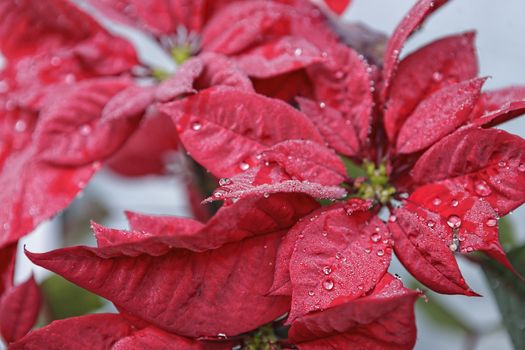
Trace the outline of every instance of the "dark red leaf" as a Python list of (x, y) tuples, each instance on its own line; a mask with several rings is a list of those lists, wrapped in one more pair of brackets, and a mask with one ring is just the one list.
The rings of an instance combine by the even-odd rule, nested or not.
[(327, 185), (338, 185), (346, 179), (346, 171), (342, 160), (330, 149), (309, 140), (288, 140), (280, 143), (261, 153), (262, 161), (275, 162), (281, 166), (286, 172), (290, 176), (299, 180), (312, 182)]
[(386, 100), (389, 92), (391, 82), (395, 74), (399, 61), (400, 53), (406, 41), (422, 24), (431, 14), (447, 2), (447, 0), (418, 0), (417, 2), (406, 15), (396, 28), (394, 32), (388, 41), (384, 56), (383, 73), (383, 84), (381, 92), (381, 96), (383, 100)]
[(0, 315), (3, 315), (0, 319), (0, 333), (5, 340), (9, 343), (16, 341), (23, 337), (33, 327), (39, 313), (41, 304), (41, 297), (40, 292), (32, 275), (26, 282), (8, 289), (0, 299)]
[(247, 169), (258, 162), (256, 156), (269, 147), (289, 139), (307, 139), (315, 142), (322, 143), (321, 137), (311, 122), (301, 113), (281, 101), (264, 97), (253, 93), (221, 87), (216, 87), (205, 90), (194, 96), (162, 106), (162, 111), (172, 116), (179, 132), (180, 139), (193, 158), (218, 177), (228, 177)]
[(463, 82), (446, 86), (437, 91), (419, 104), (400, 129), (396, 147), (398, 153), (411, 153), (423, 150), (450, 133), (465, 123), (469, 118), (471, 112), (474, 107), (476, 102), (479, 97), (481, 88), (486, 79), (484, 78), (477, 78)]
[(309, 42), (299, 37), (294, 37), (286, 36), (256, 47), (243, 53), (235, 58), (236, 63), (238, 64), (241, 70), (251, 77), (260, 78), (267, 78), (287, 73), (307, 67), (315, 63), (323, 62), (324, 59), (320, 50)]
[(300, 350), (344, 349), (350, 344), (357, 349), (390, 350), (401, 350), (412, 349), (416, 340), (416, 328), (414, 316), (414, 304), (418, 295), (415, 291), (404, 288), (401, 282), (390, 275), (386, 274), (379, 282), (371, 294), (358, 299), (340, 297), (326, 310), (309, 314), (297, 320), (293, 323), (289, 333), (290, 340), (296, 344)]
[(59, 165), (82, 165), (103, 159), (115, 152), (136, 128), (146, 108), (152, 101), (152, 90), (131, 85), (127, 79), (98, 79), (81, 82), (68, 91), (63, 91), (61, 98), (44, 110), (40, 116), (41, 122), (36, 132), (36, 141), (41, 159)]
[(17, 242), (11, 244), (4, 247), (0, 248), (0, 299), (5, 291), (9, 290), (13, 286), (14, 278), (14, 268), (17, 250)]
[(140, 125), (119, 150), (108, 160), (107, 165), (113, 170), (122, 175), (131, 176), (141, 176), (151, 174), (163, 174), (167, 172), (167, 166), (170, 154), (176, 151), (180, 145), (175, 127), (171, 118), (155, 110), (153, 113), (145, 115)]
[(408, 56), (400, 62), (397, 72), (392, 82), (391, 89), (384, 117), (384, 125), (390, 140), (394, 142), (398, 131), (410, 115), (425, 98), (442, 87), (476, 77), (478, 69), (473, 31), (462, 34), (450, 36), (433, 42)]
[(246, 332), (271, 321), (285, 313), (289, 302), (288, 298), (265, 296), (272, 283), (276, 251), (281, 240), (282, 233), (273, 233), (225, 245), (218, 249), (200, 253), (177, 249), (158, 257), (152, 257), (144, 254), (137, 257), (120, 256), (107, 259), (102, 257), (106, 248), (75, 247), (62, 249), (43, 254), (26, 253), (33, 262), (62, 275), (73, 282), (112, 301), (128, 312), (173, 333), (193, 337), (215, 337), (220, 334), (234, 335)]
[(292, 305), (288, 322), (292, 322), (297, 318), (312, 312), (328, 308), (334, 300), (340, 297), (345, 297), (348, 301), (363, 296), (371, 290), (387, 271), (391, 256), (391, 238), (385, 224), (369, 211), (347, 213), (347, 208), (334, 206), (333, 210), (326, 210), (310, 218), (308, 223), (298, 235), (297, 240), (290, 263), (290, 275), (292, 287)]
[[(407, 202), (406, 206), (395, 210), (389, 221), (388, 227), (392, 233), (395, 243), (394, 247), (396, 255), (409, 272), (422, 283), (437, 292), (447, 294), (455, 294), (476, 295), (467, 285), (460, 271), (453, 254), (455, 241), (452, 228), (447, 224), (447, 220), (439, 215), (417, 205)], [(450, 219), (451, 225), (455, 225), (455, 218)]]
[(487, 127), (494, 126), (519, 116), (525, 113), (525, 86), (517, 86), (515, 87), (510, 87), (483, 93), (478, 101), (476, 106), (472, 113), (471, 117), (473, 125)]

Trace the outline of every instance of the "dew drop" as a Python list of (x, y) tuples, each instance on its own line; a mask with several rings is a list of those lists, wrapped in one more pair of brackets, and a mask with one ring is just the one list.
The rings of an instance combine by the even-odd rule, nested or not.
[(467, 246), (466, 251), (470, 253), (471, 251), (472, 253), (473, 249), (472, 247), (468, 247)]
[(60, 65), (62, 60), (61, 59), (61, 58), (57, 56), (53, 56), (50, 61), (51, 65), (56, 67)]
[(217, 336), (217, 338), (222, 339), (226, 339), (228, 338), (226, 334), (224, 333), (218, 333)]
[(324, 268), (323, 266), (323, 270), (322, 268), (324, 274), (327, 275), (329, 275), (331, 272), (332, 271), (330, 267), (329, 266), (325, 266)]
[(454, 215), (450, 215), (447, 220), (447, 223), (451, 228), (456, 229), (460, 227), (462, 223), (461, 219), (458, 216)]
[(376, 255), (380, 257), (384, 256), (385, 252), (383, 251), (385, 250), (379, 249), (376, 254), (378, 254)]
[(456, 243), (452, 243), (449, 245), (449, 249), (453, 252), (457, 251), (458, 249), (458, 245)]
[(452, 207), (457, 207), (459, 205), (459, 201), (455, 200), (454, 199), (451, 203)]
[(359, 290), (363, 290), (363, 286), (362, 285), (358, 285), (357, 287)]
[(71, 84), (75, 82), (76, 80), (76, 76), (73, 74), (67, 74), (64, 79), (64, 80), (66, 84)]
[(435, 72), (432, 74), (432, 78), (435, 82), (439, 82), (443, 80), (443, 74), (440, 72)]
[(520, 163), (518, 167), (518, 170), (521, 172), (525, 172), (525, 163)]
[(294, 51), (294, 55), (297, 56), (301, 56), (303, 52), (304, 51), (300, 48), (296, 48)]
[(271, 195), (267, 192), (264, 192), (263, 195), (264, 198), (269, 198), (270, 196)]
[(241, 162), (239, 165), (240, 169), (244, 171), (248, 170), (250, 167), (250, 165), (249, 164), (245, 162)]
[(435, 222), (434, 222), (430, 220), (427, 222), (427, 226), (430, 228), (433, 228), (435, 226)]
[(495, 227), (497, 224), (497, 220), (493, 218), (491, 218), (486, 221), (486, 225), (490, 227)]
[(200, 122), (196, 121), (191, 124), (191, 129), (195, 131), (197, 131), (201, 129), (202, 128), (202, 124)]
[(90, 134), (92, 130), (91, 126), (88, 124), (84, 124), (80, 127), (79, 131), (81, 135), (86, 136)]
[(407, 199), (409, 196), (410, 195), (406, 192), (404, 192), (400, 194), (399, 197), (403, 199)]
[(16, 132), (24, 132), (27, 128), (27, 123), (23, 120), (19, 119), (21, 120), (17, 120), (14, 127)]
[(381, 240), (381, 236), (382, 235), (375, 233), (370, 236), (370, 239), (375, 243), (379, 242)]
[(334, 284), (333, 280), (329, 279), (325, 279), (322, 284), (324, 289), (328, 290), (329, 291), (333, 290), (334, 286)]
[(328, 233), (329, 232), (323, 231), (322, 234), (323, 237), (327, 237)]
[(315, 295), (314, 290), (313, 292), (312, 290), (308, 292), (309, 297), (310, 296), (314, 296)]
[(344, 72), (340, 71), (337, 71), (335, 74), (335, 78), (338, 79), (342, 79), (344, 76)]
[(393, 222), (392, 223), (397, 221), (397, 217), (395, 215), (391, 215), (388, 220), (389, 222)]
[(326, 108), (326, 103), (324, 102), (320, 102), (319, 105), (320, 108), (322, 109)]
[(222, 190), (218, 190), (214, 192), (213, 196), (216, 198), (220, 198), (224, 197), (225, 193), (226, 192)]
[(222, 186), (230, 185), (232, 183), (231, 179), (227, 178), (221, 178), (219, 181), (219, 185)]
[(499, 161), (498, 163), (499, 167), (504, 167), (508, 164), (504, 161)]
[(365, 251), (365, 253), (369, 254), (371, 251), (371, 249), (370, 248), (366, 248)]
[(475, 183), (475, 192), (480, 196), (484, 197), (489, 196), (492, 192), (490, 187), (484, 180), (480, 180)]
[(336, 253), (335, 257), (336, 259), (340, 259), (341, 257), (341, 253), (337, 252), (339, 253)]
[(437, 197), (432, 200), (432, 204), (435, 206), (439, 206), (442, 202), (440, 198)]

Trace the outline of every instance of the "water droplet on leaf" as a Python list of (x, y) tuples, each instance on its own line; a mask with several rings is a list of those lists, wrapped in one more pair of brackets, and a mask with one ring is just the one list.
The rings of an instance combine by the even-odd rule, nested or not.
[(462, 223), (461, 219), (458, 216), (454, 215), (450, 215), (447, 220), (447, 223), (451, 228), (456, 229), (460, 227)]
[(334, 286), (334, 284), (333, 280), (329, 279), (325, 279), (322, 284), (324, 289), (328, 290), (329, 291), (333, 290)]

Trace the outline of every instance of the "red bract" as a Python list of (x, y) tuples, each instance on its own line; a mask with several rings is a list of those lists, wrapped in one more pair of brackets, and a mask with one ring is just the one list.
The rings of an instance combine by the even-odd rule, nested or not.
[(8, 344), (23, 337), (33, 326), (36, 321), (41, 305), (41, 299), (39, 290), (32, 276), (25, 282), (15, 286), (14, 283), (14, 266), (17, 248), (17, 243), (13, 243), (0, 249), (0, 316), (0, 335)]

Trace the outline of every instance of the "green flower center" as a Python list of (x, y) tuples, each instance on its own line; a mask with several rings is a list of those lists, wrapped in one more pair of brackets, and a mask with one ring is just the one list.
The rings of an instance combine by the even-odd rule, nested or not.
[(365, 199), (371, 199), (376, 201), (383, 205), (387, 204), (394, 196), (396, 192), (395, 187), (390, 184), (385, 163), (383, 162), (378, 165), (365, 159), (361, 167), (363, 176), (355, 178), (354, 187), (355, 188), (357, 197)]

